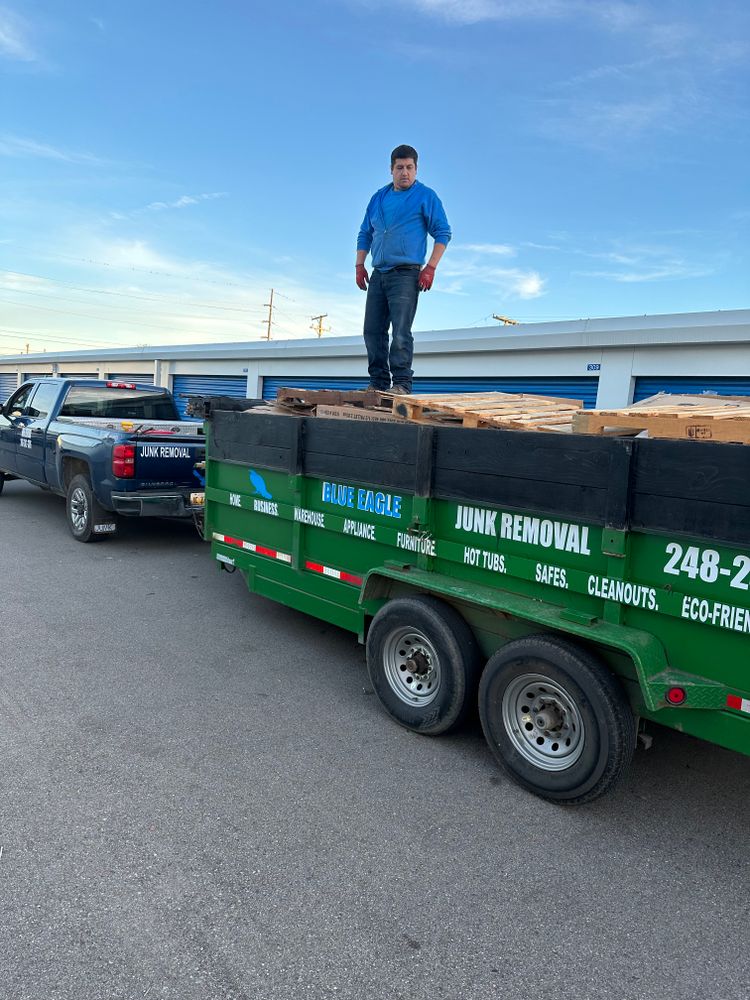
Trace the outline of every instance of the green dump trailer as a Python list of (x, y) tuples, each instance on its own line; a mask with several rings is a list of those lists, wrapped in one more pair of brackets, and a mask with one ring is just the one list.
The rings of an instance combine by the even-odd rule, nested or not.
[(581, 804), (606, 792), (626, 769), (645, 719), (745, 754), (750, 753), (750, 449), (740, 444), (617, 438), (393, 423), (367, 423), (243, 410), (242, 401), (223, 402), (235, 410), (206, 405), (205, 535), (221, 568), (240, 571), (251, 591), (354, 632), (365, 645), (369, 675), (382, 706), (400, 725), (433, 736), (455, 728), (477, 705), (485, 738), (500, 768), (521, 785), (552, 801)]

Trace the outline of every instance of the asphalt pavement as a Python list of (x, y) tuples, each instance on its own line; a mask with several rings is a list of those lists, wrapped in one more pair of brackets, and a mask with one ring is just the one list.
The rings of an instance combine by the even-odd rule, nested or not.
[(585, 807), (549, 805), (508, 782), (495, 768), (476, 723), (456, 735), (431, 740), (402, 730), (381, 712), (368, 682), (363, 651), (352, 635), (248, 593), (240, 574), (222, 574), (189, 524), (129, 521), (117, 538), (83, 546), (68, 534), (61, 499), (13, 481), (0, 497), (0, 992), (1, 1000), (248, 1000), (340, 998), (344, 1000), (512, 1000), (746, 999), (750, 993), (750, 760), (657, 727), (652, 750), (638, 750), (630, 774), (614, 793)]

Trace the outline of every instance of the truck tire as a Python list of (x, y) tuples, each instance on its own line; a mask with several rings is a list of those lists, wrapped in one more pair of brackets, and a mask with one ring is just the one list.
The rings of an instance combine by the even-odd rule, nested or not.
[(475, 702), (480, 662), (479, 649), (470, 628), (453, 607), (433, 597), (419, 595), (394, 599), (387, 603), (375, 616), (369, 629), (366, 648), (369, 677), (382, 706), (391, 717), (408, 729), (427, 735), (439, 735), (458, 725)]
[(510, 642), (491, 657), (482, 676), (479, 689), (479, 713), (484, 734), (498, 765), (512, 780), (545, 799), (564, 804), (582, 804), (601, 796), (619, 780), (629, 764), (636, 745), (636, 720), (621, 685), (602, 662), (587, 651), (566, 640), (547, 636), (533, 636)]
[[(114, 513), (105, 510), (99, 503), (94, 495), (88, 476), (80, 474), (73, 477), (69, 485), (66, 498), (66, 508), (68, 525), (74, 538), (81, 542), (94, 542), (116, 533), (116, 522)], [(107, 531), (96, 530), (107, 526)]]

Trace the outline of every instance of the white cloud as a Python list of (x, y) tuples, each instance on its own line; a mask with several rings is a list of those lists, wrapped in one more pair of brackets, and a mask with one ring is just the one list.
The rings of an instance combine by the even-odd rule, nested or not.
[[(645, 240), (622, 241), (608, 240), (600, 247), (588, 247), (577, 245), (572, 238), (563, 237), (558, 246), (530, 243), (524, 245), (538, 249), (604, 263), (611, 266), (606, 270), (570, 270), (573, 275), (609, 280), (621, 283), (634, 283), (705, 276), (715, 272), (718, 263), (717, 259), (692, 260), (685, 257), (682, 247), (661, 242), (651, 243)], [(686, 234), (677, 233), (680, 237)]]
[(10, 271), (0, 271), (0, 287), (7, 290), (42, 291), (47, 287), (47, 283), (41, 278), (31, 275), (22, 274)]
[(6, 7), (0, 6), (0, 55), (13, 60), (25, 62), (35, 62), (38, 57), (27, 37), (28, 31), (26, 22), (18, 14)]
[(482, 254), (491, 254), (501, 256), (515, 256), (516, 251), (513, 247), (503, 244), (460, 244), (452, 247), (452, 250), (461, 250), (470, 251)]
[[(548, 21), (575, 18), (590, 18), (615, 32), (639, 23), (645, 16), (639, 4), (625, 0), (390, 0), (391, 4), (398, 5), (452, 24), (478, 24), (489, 21)], [(373, 6), (372, 0), (359, 0), (360, 5)]]
[(479, 284), (491, 287), (495, 293), (521, 299), (529, 299), (538, 297), (544, 293), (545, 279), (535, 270), (516, 268), (499, 268), (475, 260), (461, 261), (454, 257), (445, 260), (441, 265), (441, 277), (447, 278), (450, 284), (441, 290), (450, 291), (454, 294), (461, 293), (469, 286)]
[(612, 140), (632, 140), (654, 130), (675, 130), (693, 116), (699, 103), (698, 96), (685, 91), (678, 97), (673, 93), (665, 93), (640, 99), (615, 100), (581, 99), (542, 102), (543, 114), (537, 121), (537, 130), (547, 137), (576, 143), (595, 149), (610, 149)]
[(0, 155), (15, 158), (38, 158), (74, 164), (89, 165), (99, 165), (105, 162), (99, 158), (87, 153), (72, 152), (30, 139), (3, 133), (0, 137)]
[[(544, 293), (545, 281), (536, 270), (498, 267), (492, 261), (492, 257), (505, 257), (516, 256), (515, 248), (505, 244), (476, 244), (451, 245), (451, 252), (440, 266), (441, 279), (440, 291), (450, 294), (467, 294), (467, 288), (473, 290), (478, 285), (491, 286), (493, 293), (521, 299), (537, 298)], [(443, 285), (443, 279), (447, 279), (447, 283)]]
[(519, 272), (513, 275), (514, 286), (518, 295), (522, 299), (529, 299), (538, 297), (543, 294), (545, 282), (537, 272)]
[[(747, 111), (741, 97), (743, 84), (725, 85), (731, 74), (740, 72), (746, 63), (750, 47), (741, 28), (718, 13), (709, 20), (695, 16), (692, 21), (659, 20), (657, 7), (649, 9), (644, 8), (629, 41), (637, 43), (638, 58), (589, 66), (574, 75), (550, 84), (548, 90), (561, 97), (537, 101), (535, 113), (529, 116), (534, 129), (549, 138), (572, 142), (594, 149), (611, 149), (622, 141), (631, 141), (652, 133), (675, 133), (696, 127), (696, 122), (703, 121), (709, 129), (720, 119), (738, 119), (745, 123)], [(632, 56), (632, 44), (627, 50)]]
[(529, 241), (524, 241), (521, 245), (529, 248), (555, 252), (559, 252), (562, 248), (557, 245), (545, 244)]
[(590, 17), (615, 30), (630, 26), (642, 18), (641, 11), (637, 4), (615, 0), (599, 0), (593, 3), (588, 0), (396, 0), (399, 4), (452, 23), (463, 24), (473, 24), (490, 21), (527, 20), (550, 20), (574, 17)]
[(61, 348), (66, 333), (73, 348), (79, 338), (115, 347), (138, 343), (159, 344), (257, 341), (262, 334), (270, 288), (275, 288), (273, 340), (301, 339), (313, 336), (310, 317), (327, 312), (328, 336), (361, 335), (364, 297), (355, 287), (348, 270), (345, 276), (318, 275), (297, 265), (274, 261), (270, 253), (263, 254), (264, 266), (241, 271), (221, 263), (166, 253), (145, 239), (111, 240), (83, 228), (56, 234), (55, 251), (45, 261), (43, 249), (27, 269), (56, 275), (54, 281), (0, 271), (0, 288), (5, 326), (22, 331), (37, 344), (45, 330), (51, 338), (48, 346)]
[(579, 271), (573, 273), (586, 277), (612, 280), (619, 283), (639, 283), (663, 280), (673, 280), (700, 277), (713, 273), (713, 268), (694, 266), (682, 261), (674, 261), (674, 262), (640, 271)]
[(714, 65), (720, 68), (728, 68), (738, 64), (743, 65), (750, 56), (750, 43), (742, 39), (727, 39), (708, 46), (707, 51), (707, 56)]
[(118, 220), (123, 220), (147, 213), (165, 211), (171, 209), (179, 209), (205, 202), (228, 197), (227, 192), (210, 192), (194, 195), (184, 195), (172, 201), (154, 201), (142, 207), (125, 212), (113, 211), (109, 213), (111, 218)]

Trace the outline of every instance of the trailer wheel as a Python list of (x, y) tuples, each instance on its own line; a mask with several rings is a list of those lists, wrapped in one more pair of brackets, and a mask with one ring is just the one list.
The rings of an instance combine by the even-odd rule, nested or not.
[(577, 645), (558, 638), (536, 636), (510, 642), (491, 657), (483, 673), (479, 690), (479, 710), (484, 735), (501, 769), (514, 781), (544, 798), (561, 803), (580, 804), (595, 799), (609, 790), (624, 773), (636, 746), (636, 720), (620, 684), (603, 663)]
[(80, 474), (73, 477), (68, 488), (66, 500), (66, 509), (68, 525), (74, 538), (82, 542), (93, 542), (116, 532), (115, 514), (105, 510), (99, 503), (94, 495), (89, 479), (86, 475)]
[(460, 723), (474, 702), (480, 666), (479, 650), (471, 629), (453, 607), (432, 597), (421, 595), (394, 599), (382, 607), (373, 620), (367, 638), (367, 664), (372, 685), (384, 709), (400, 724), (421, 734), (436, 735), (446, 732)]

